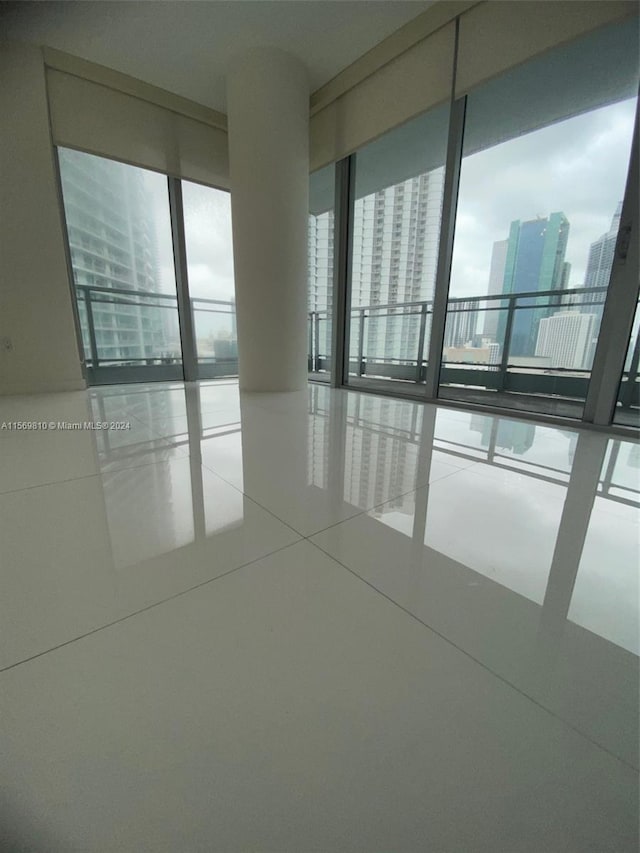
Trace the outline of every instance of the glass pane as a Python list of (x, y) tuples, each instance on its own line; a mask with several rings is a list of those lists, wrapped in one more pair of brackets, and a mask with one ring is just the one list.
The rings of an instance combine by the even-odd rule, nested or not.
[(640, 387), (639, 372), (640, 350), (640, 303), (637, 304), (630, 338), (624, 365), (623, 373), (619, 389), (617, 404), (613, 419), (615, 423), (627, 426), (640, 427)]
[(626, 181), (637, 97), (638, 67), (637, 21), (627, 21), (603, 29), (527, 63), (469, 94), (468, 99), (447, 320), (440, 385), (440, 396), (580, 418), (587, 391), (609, 279)]
[(308, 369), (313, 378), (323, 381), (329, 381), (332, 330), (333, 251), (334, 235), (335, 183), (335, 168), (333, 164), (315, 172), (310, 176), (309, 193), (309, 234), (308, 256), (309, 260), (308, 283)]
[(196, 353), (201, 376), (209, 378), (238, 375), (235, 294), (230, 193), (184, 181), (182, 185), (185, 234), (189, 287), (194, 323)]
[(91, 368), (180, 364), (182, 359), (178, 319), (170, 219), (166, 178), (152, 172), (81, 152), (60, 148), (58, 152), (69, 245), (82, 335), (87, 366)]
[(349, 347), (349, 376), (368, 377), (395, 382), (424, 383), (427, 362), (440, 229), (449, 107), (445, 105), (429, 111), (371, 143), (357, 153), (354, 214)]

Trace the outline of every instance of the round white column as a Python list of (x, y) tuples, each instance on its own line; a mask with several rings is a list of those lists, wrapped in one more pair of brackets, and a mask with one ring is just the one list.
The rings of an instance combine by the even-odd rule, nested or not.
[(306, 71), (298, 60), (277, 49), (261, 48), (253, 50), (232, 65), (227, 80), (228, 127), (240, 388), (249, 391), (290, 391), (305, 388), (307, 380), (307, 267), (309, 87)]

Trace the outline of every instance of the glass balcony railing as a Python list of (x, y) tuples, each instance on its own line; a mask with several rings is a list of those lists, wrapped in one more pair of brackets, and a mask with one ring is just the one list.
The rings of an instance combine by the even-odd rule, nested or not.
[[(76, 289), (81, 330), (87, 367), (91, 368), (169, 365), (181, 365), (182, 361), (177, 301), (176, 295), (122, 288), (108, 288), (77, 284)], [(235, 302), (194, 297), (192, 303), (198, 363), (207, 366), (207, 376), (234, 377), (238, 372)]]
[[(606, 295), (606, 287), (594, 287), (503, 294), (478, 298), (460, 298), (449, 300), (440, 381), (441, 395), (453, 399), (474, 399), (474, 394), (492, 392), (505, 400), (507, 396), (517, 394), (584, 402), (587, 393)], [(458, 333), (460, 329), (473, 331), (467, 343)]]
[(308, 372), (312, 375), (321, 375), (330, 372), (331, 366), (331, 310), (316, 310), (308, 313)]
[(206, 374), (207, 378), (234, 377), (238, 375), (238, 358), (235, 302), (231, 301), (199, 297), (193, 297), (191, 301), (192, 306), (198, 365), (207, 367)]
[[(441, 396), (466, 398), (475, 392), (533, 395), (583, 401), (586, 396), (606, 294), (605, 286), (456, 298), (448, 301), (440, 380)], [(382, 305), (366, 305), (352, 309), (349, 372), (353, 377), (390, 380), (415, 384), (425, 382), (432, 312), (431, 300)], [(309, 313), (309, 370), (315, 372), (326, 370), (329, 362), (330, 337), (322, 332), (327, 312)], [(635, 364), (635, 375), (625, 374), (626, 387), (637, 388), (637, 368)]]
[(77, 284), (76, 289), (86, 364), (90, 368), (170, 364), (178, 364), (182, 362), (176, 295), (122, 288), (108, 288)]

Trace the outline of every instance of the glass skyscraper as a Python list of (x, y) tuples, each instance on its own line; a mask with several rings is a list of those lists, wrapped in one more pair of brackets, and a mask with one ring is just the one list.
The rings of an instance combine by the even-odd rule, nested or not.
[[(548, 217), (523, 222), (516, 220), (511, 223), (506, 255), (502, 293), (532, 293), (564, 289), (567, 284), (569, 265), (564, 261), (570, 224), (562, 212), (554, 212)], [(519, 310), (514, 313), (509, 350), (510, 356), (533, 356), (535, 353), (539, 321), (550, 314), (550, 309), (536, 306), (536, 296), (521, 299), (519, 305), (531, 305), (530, 309)], [(497, 340), (504, 344), (507, 316), (503, 311), (497, 323)]]

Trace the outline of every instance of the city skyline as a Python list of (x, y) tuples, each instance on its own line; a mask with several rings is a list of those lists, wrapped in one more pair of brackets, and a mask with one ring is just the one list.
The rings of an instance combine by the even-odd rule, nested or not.
[[(438, 168), (356, 200), (352, 278), (353, 306), (411, 301), (427, 301), (432, 298), (437, 257), (443, 170)], [(230, 196), (226, 192), (184, 182), (185, 224), (191, 297), (221, 299), (233, 303), (234, 290)], [(115, 168), (139, 172), (148, 198), (146, 205), (154, 234), (154, 264), (156, 283), (148, 288), (174, 295), (175, 287), (168, 209), (163, 223), (163, 209), (167, 206), (166, 179), (153, 173), (105, 160)], [(364, 343), (365, 356), (409, 360), (416, 356), (420, 334), (419, 315), (405, 316), (393, 311), (383, 319), (368, 318)], [(328, 247), (333, 238), (333, 212), (329, 211), (309, 221), (323, 226), (314, 236), (310, 226), (309, 248), (316, 247), (315, 285), (310, 290), (315, 308), (329, 307), (332, 281), (332, 258)], [(444, 346), (481, 345), (480, 339), (499, 340), (500, 318), (495, 315), (475, 319), (472, 312), (449, 317)], [(565, 246), (570, 288), (574, 289), (576, 270), (583, 269), (586, 277), (595, 244), (603, 240), (609, 254), (615, 239), (615, 223), (619, 197), (604, 216), (608, 224), (594, 233), (582, 258), (569, 254), (575, 227), (572, 219)], [(505, 228), (492, 245), (483, 294), (496, 292), (496, 272), (491, 265), (496, 244), (510, 246)], [(598, 114), (613, 110), (621, 127), (628, 116), (628, 101), (593, 111)], [(220, 332), (217, 318), (206, 335), (233, 336), (233, 324)], [(537, 355), (537, 327), (533, 329), (528, 354)], [(329, 353), (330, 325), (327, 321), (322, 329), (325, 350)], [(568, 124), (562, 121), (551, 127), (529, 134), (527, 138)], [(605, 275), (605, 255), (600, 253), (600, 276)], [(203, 325), (212, 319), (203, 314), (199, 319), (201, 339)], [(464, 216), (458, 215), (457, 232), (464, 229)], [(543, 210), (533, 219), (524, 222), (535, 222), (545, 218)], [(522, 142), (517, 138), (490, 150)], [(453, 273), (450, 295), (455, 296)], [(177, 343), (177, 336), (172, 333), (172, 346)], [(553, 312), (546, 310), (536, 321)], [(570, 124), (586, 117), (569, 119)], [(219, 321), (229, 326), (228, 318)], [(522, 208), (530, 203), (525, 197)], [(352, 334), (352, 356), (355, 339)]]
[(637, 99), (633, 97), (564, 120), (465, 157), (462, 163), (450, 290), (450, 297), (486, 296), (493, 243), (506, 238), (505, 225), (517, 219), (532, 220), (551, 211), (562, 210), (572, 224), (565, 255), (572, 264), (569, 287), (583, 286), (591, 243), (608, 230), (612, 215), (624, 193)]

